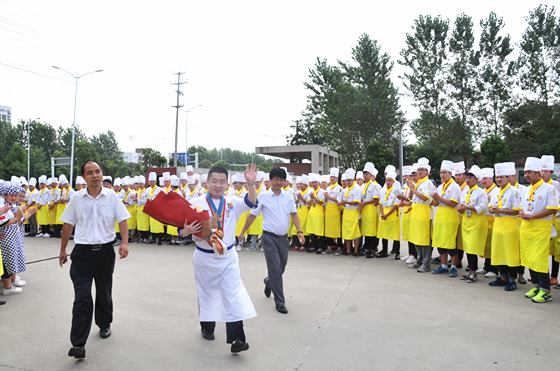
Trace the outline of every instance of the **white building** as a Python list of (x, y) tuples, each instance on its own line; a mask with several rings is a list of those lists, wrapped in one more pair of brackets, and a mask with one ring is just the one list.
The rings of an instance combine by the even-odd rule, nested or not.
[(10, 124), (11, 124), (11, 107), (5, 106), (0, 105), (0, 121), (4, 121)]
[(133, 152), (123, 152), (123, 158), (125, 163), (140, 163), (142, 160), (142, 155), (141, 153)]

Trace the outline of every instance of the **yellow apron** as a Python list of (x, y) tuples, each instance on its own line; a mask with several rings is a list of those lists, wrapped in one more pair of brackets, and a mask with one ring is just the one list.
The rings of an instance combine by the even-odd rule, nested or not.
[(149, 231), (150, 227), (150, 218), (147, 214), (143, 213), (144, 205), (137, 207), (136, 217), (137, 223), (137, 229), (140, 231)]
[(459, 223), (457, 231), (457, 248), (460, 250), (464, 250), (463, 244), (462, 231), (462, 226), (463, 214), (458, 213), (459, 219)]
[(494, 223), (491, 237), (492, 243), (492, 248), (491, 255), (492, 265), (506, 265), (512, 267), (520, 266), (520, 251), (519, 247), (520, 241), (520, 229), (516, 218), (504, 217), (496, 216)]
[(133, 205), (131, 206), (126, 207), (131, 216), (132, 217), (127, 220), (128, 224), (129, 230), (132, 230), (137, 228), (137, 212), (136, 205)]
[(423, 246), (430, 246), (430, 237), (431, 233), (430, 229), (431, 225), (430, 220), (430, 209), (429, 205), (417, 203), (413, 203), (412, 208), (411, 215), (409, 223), (409, 231), (410, 235), (408, 240), (416, 245)]
[(555, 229), (557, 233), (557, 236), (551, 239), (550, 244), (549, 255), (550, 255), (554, 256), (556, 261), (560, 261), (560, 260), (556, 260), (556, 253), (557, 247), (560, 243), (560, 222), (556, 220), (556, 218), (554, 214), (552, 217), (552, 224)]
[(521, 265), (522, 265), (536, 272), (543, 273), (547, 273), (549, 265), (548, 262), (549, 250), (551, 234), (551, 221), (540, 219), (533, 219), (529, 221), (522, 220), (520, 232), (520, 245)]
[(263, 221), (263, 217), (262, 214), (258, 216), (257, 216), (253, 223), (251, 225), (248, 229), (247, 234), (252, 235), (261, 235), (263, 231), (262, 226)]
[(479, 214), (475, 212), (471, 212), (471, 216), (467, 217), (466, 212), (463, 216), (462, 225), (462, 235), (464, 251), (469, 254), (478, 255), (482, 256), (484, 253), (488, 229), (488, 222), (486, 216), (483, 214)]
[(325, 236), (328, 238), (341, 238), (341, 215), (339, 205), (335, 203), (327, 203), (325, 213)]
[(115, 220), (115, 227), (116, 233), (120, 233), (119, 223)]
[(62, 222), (58, 223), (60, 221), (60, 217), (63, 213), (67, 206), (67, 203), (62, 203), (57, 205), (57, 224), (63, 224)]
[(150, 232), (153, 233), (164, 233), (164, 227), (162, 223), (151, 217), (149, 217), (150, 223)]
[[(304, 235), (308, 237), (309, 233), (307, 233), (307, 220), (309, 212), (309, 208), (306, 206), (300, 205), (297, 210), (298, 216), (300, 220), (300, 224)], [(296, 236), (297, 232), (295, 225), (294, 225), (292, 230), (292, 234)]]
[(360, 226), (361, 232), (363, 236), (374, 237), (378, 235), (378, 209), (374, 204), (370, 204), (363, 207), (361, 211), (361, 222)]
[(454, 249), (456, 248), (457, 238), (457, 234), (459, 223), (459, 214), (455, 208), (443, 206), (439, 206), (437, 210), (434, 223), (433, 234), (433, 239), (432, 246), (437, 248)]
[(307, 234), (312, 234), (318, 236), (324, 236), (325, 232), (324, 223), (325, 220), (324, 215), (324, 209), (322, 205), (314, 204), (310, 206), (308, 216), (306, 227)]
[(177, 227), (171, 226), (172, 225), (167, 225), (167, 234), (168, 234), (172, 236), (178, 236), (178, 231)]
[(49, 223), (49, 214), (48, 205), (42, 205), (40, 209), (37, 211), (37, 221), (38, 225), (48, 225)]
[(58, 224), (57, 221), (57, 213), (58, 205), (54, 205), (48, 212), (48, 224), (53, 225)]
[[(249, 212), (245, 212), (241, 214), (236, 224), (236, 228), (235, 233), (236, 236), (239, 236), (245, 224)], [(246, 231), (245, 236), (247, 233)]]
[(0, 275), (3, 275), (4, 274), (3, 265), (2, 255), (0, 251)]
[(402, 208), (401, 207), (402, 225), (402, 237), (403, 241), (409, 241), (410, 235), (410, 220), (412, 210), (407, 213), (404, 212), (410, 207), (406, 206)]
[[(399, 208), (398, 208), (392, 213), (384, 220), (379, 217), (379, 221), (377, 233), (377, 237), (384, 239), (396, 241), (400, 241), (400, 219), (398, 213)], [(383, 211), (385, 214), (389, 212), (392, 207), (383, 207)]]
[[(481, 257), (486, 258), (491, 258), (492, 252), (491, 254), (492, 246), (492, 235), (495, 217), (491, 215), (486, 215), (487, 223), (488, 221), (487, 236), (485, 246), (485, 250), (483, 255), (481, 255)], [(493, 261), (491, 265), (494, 265)]]
[(345, 240), (353, 240), (358, 238), (362, 236), (360, 230), (358, 223), (360, 214), (358, 209), (351, 209), (345, 208), (343, 213), (342, 224), (342, 238)]

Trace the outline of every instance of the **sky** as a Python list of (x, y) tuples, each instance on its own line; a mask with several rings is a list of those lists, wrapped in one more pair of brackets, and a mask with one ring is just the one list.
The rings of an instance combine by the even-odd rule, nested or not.
[(416, 118), (417, 112), (399, 77), (407, 70), (396, 62), (405, 44), (406, 35), (419, 15), (439, 15), (450, 20), (451, 27), (460, 12), (472, 16), (476, 35), (480, 32), (479, 22), (493, 11), (506, 22), (505, 30), (517, 44), (526, 26), (525, 16), (542, 2), (529, 0), (522, 2), (479, 0), (467, 2), (435, 1), (409, 1), (393, 2), (367, 1), (164, 1), (155, 2), (122, 0), (86, 2), (78, 1), (0, 0), (0, 105), (12, 107), (12, 122), (37, 119), (54, 126), (71, 127), (74, 113), (75, 80), (70, 74), (51, 67), (56, 66), (75, 75), (101, 70), (78, 79), (76, 125), (89, 136), (113, 130), (122, 151), (133, 152), (136, 148), (151, 147), (167, 155), (175, 150), (176, 105), (177, 73), (183, 71), (180, 102), (178, 141), (178, 152), (184, 152), (187, 145), (201, 145), (207, 148), (230, 148), (252, 153), (259, 146), (284, 145), (294, 120), (300, 119), (308, 93), (303, 86), (319, 57), (334, 65), (337, 60), (348, 61), (360, 35), (366, 33), (380, 44), (382, 52), (388, 53), (394, 63), (392, 78), (402, 95), (400, 102), (408, 120)]

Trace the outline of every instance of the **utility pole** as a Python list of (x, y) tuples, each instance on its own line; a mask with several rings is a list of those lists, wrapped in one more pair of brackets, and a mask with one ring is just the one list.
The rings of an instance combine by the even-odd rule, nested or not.
[(181, 82), (181, 75), (185, 73), (182, 72), (174, 73), (174, 74), (179, 76), (178, 77), (177, 83), (169, 83), (172, 85), (177, 85), (177, 102), (176, 106), (171, 106), (176, 109), (176, 125), (175, 144), (174, 163), (174, 167), (177, 167), (177, 158), (178, 154), (177, 154), (178, 132), (178, 122), (179, 108), (184, 107), (181, 105), (179, 105), (180, 95), (184, 95), (183, 94), (180, 90), (180, 85), (188, 83), (186, 82), (188, 81)]

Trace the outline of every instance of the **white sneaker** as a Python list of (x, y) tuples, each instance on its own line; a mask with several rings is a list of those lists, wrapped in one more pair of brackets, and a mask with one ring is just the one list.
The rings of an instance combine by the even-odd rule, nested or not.
[(25, 287), (26, 285), (26, 281), (20, 280), (16, 280), (12, 285), (16, 287)]
[(237, 245), (236, 247), (236, 251), (242, 251), (242, 249), (240, 245)]
[(483, 269), (479, 269), (475, 272), (478, 274), (485, 274), (488, 272), (486, 271), (482, 268)]
[(487, 278), (493, 278), (497, 277), (497, 274), (493, 272), (489, 272), (484, 275)]
[(264, 252), (264, 248), (261, 247), (260, 251), (263, 252)]
[(50, 238), (50, 235), (47, 233), (45, 233), (42, 237), (46, 238)]
[(401, 261), (406, 261), (412, 257), (411, 255), (407, 255), (405, 256), (400, 258)]
[(34, 237), (39, 238), (40, 238), (44, 236), (44, 234), (40, 233), (42, 234), (38, 234)]
[(10, 295), (21, 294), (23, 290), (20, 288), (11, 286), (13, 287), (10, 289), (3, 289), (3, 295), (8, 296), (6, 295)]
[(417, 260), (413, 257), (415, 256), (411, 256), (406, 262), (406, 264), (413, 264), (417, 262)]

